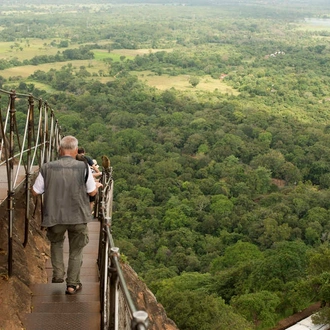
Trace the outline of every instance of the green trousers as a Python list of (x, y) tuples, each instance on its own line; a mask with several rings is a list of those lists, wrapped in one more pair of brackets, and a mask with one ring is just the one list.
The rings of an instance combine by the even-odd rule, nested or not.
[(64, 279), (65, 273), (65, 268), (63, 256), (63, 245), (66, 231), (68, 233), (69, 245), (69, 257), (67, 271), (67, 277), (66, 279), (67, 285), (76, 285), (80, 283), (80, 271), (83, 260), (83, 249), (89, 241), (87, 224), (77, 224), (75, 225), (57, 225), (47, 228), (47, 237), (51, 244), (51, 261), (53, 269), (53, 278), (60, 279)]

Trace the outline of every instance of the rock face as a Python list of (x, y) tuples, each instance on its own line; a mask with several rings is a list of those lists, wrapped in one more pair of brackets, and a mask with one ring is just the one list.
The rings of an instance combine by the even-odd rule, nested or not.
[[(38, 216), (30, 218), (30, 222), (27, 245), (23, 247), (25, 226), (25, 207), (26, 209), (25, 196), (22, 194), (16, 196), (13, 226), (12, 241), (12, 275), (9, 279), (7, 275), (8, 255), (8, 214), (6, 201), (0, 207), (0, 299), (0, 304), (1, 308), (0, 319), (0, 329), (13, 330), (22, 330), (21, 316), (31, 311), (31, 301), (32, 293), (28, 286), (35, 283), (47, 283), (47, 275), (45, 269), (45, 263), (46, 259), (49, 254), (49, 248), (45, 238), (45, 233), (40, 226), (40, 210)], [(31, 199), (30, 208), (34, 210), (34, 201)]]
[(157, 302), (156, 298), (153, 294), (148, 288), (143, 281), (138, 278), (138, 276), (130, 266), (126, 264), (122, 264), (122, 268), (126, 282), (132, 298), (135, 303), (136, 301), (136, 306), (139, 310), (143, 310), (147, 312), (149, 316), (149, 329), (156, 330), (178, 330), (178, 328), (174, 322), (168, 318), (164, 309), (162, 305)]
[[(22, 194), (16, 196), (14, 219), (14, 227), (12, 236), (13, 246), (13, 274), (9, 279), (7, 275), (8, 245), (8, 214), (6, 202), (0, 206), (0, 304), (1, 308), (0, 319), (0, 329), (13, 330), (22, 330), (23, 328), (21, 320), (23, 315), (31, 311), (31, 303), (32, 293), (29, 288), (31, 284), (43, 283), (47, 283), (47, 274), (45, 268), (46, 261), (49, 257), (49, 245), (46, 239), (45, 231), (41, 229), (40, 224), (41, 213), (39, 207), (34, 217), (30, 216), (29, 235), (27, 245), (23, 247), (24, 237), (25, 215), (25, 196)], [(173, 321), (167, 318), (165, 310), (157, 301), (153, 294), (139, 278), (132, 268), (126, 264), (122, 264), (123, 272), (133, 300), (139, 310), (143, 310), (147, 312), (150, 320), (148, 330), (174, 330), (178, 329)], [(34, 211), (35, 199), (33, 198), (30, 203), (31, 214)]]

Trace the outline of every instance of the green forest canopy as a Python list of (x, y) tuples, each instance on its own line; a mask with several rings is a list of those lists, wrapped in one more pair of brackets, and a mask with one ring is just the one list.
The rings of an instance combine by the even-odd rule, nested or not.
[[(275, 2), (270, 6), (248, 1), (238, 7), (231, 4), (206, 6), (190, 1), (186, 6), (138, 5), (122, 6), (118, 4), (103, 3), (77, 6), (73, 12), (70, 5), (48, 7), (51, 1), (27, 2), (11, 3), (1, 9), (0, 47), (1, 69), (36, 67), (27, 77), (18, 75), (5, 78), (0, 74), (0, 86), (41, 97), (53, 105), (64, 133), (76, 135), (81, 145), (100, 163), (102, 154), (110, 156), (114, 172), (115, 186), (113, 228), (115, 240), (128, 261), (153, 291), (180, 329), (271, 329), (277, 321), (319, 300), (330, 301), (328, 293), (330, 221), (330, 154), (329, 27), (327, 17), (329, 10), (321, 1), (312, 6), (300, 1)], [(206, 76), (228, 86), (228, 91), (218, 88), (206, 91), (198, 87)], [(171, 87), (168, 77), (188, 77), (186, 87), (180, 90)], [(152, 77), (166, 77), (167, 89), (160, 90), (149, 84)], [(39, 40), (44, 53), (27, 51), (35, 40)], [(18, 100), (19, 119), (23, 124), (26, 110)], [(127, 57), (127, 50), (151, 50)], [(200, 78), (194, 88), (189, 83), (189, 77)], [(305, 18), (318, 19), (317, 26), (305, 22)], [(98, 61), (104, 65), (102, 69), (92, 70)], [(75, 61), (86, 61), (86, 65), (77, 65)], [(102, 52), (108, 56), (94, 56)]]

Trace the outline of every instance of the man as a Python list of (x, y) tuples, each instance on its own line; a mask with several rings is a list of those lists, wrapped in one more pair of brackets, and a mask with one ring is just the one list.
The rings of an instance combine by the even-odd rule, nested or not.
[(68, 232), (69, 244), (70, 248), (66, 282), (67, 282), (66, 294), (74, 294), (82, 288), (80, 280), (80, 272), (83, 256), (83, 247), (89, 242), (87, 223), (92, 220), (89, 203), (89, 196), (94, 196), (102, 185), (101, 183), (95, 182), (90, 169), (85, 163), (75, 159), (78, 152), (78, 140), (72, 136), (66, 136), (60, 142), (59, 152), (60, 156), (58, 160), (52, 162), (46, 163), (41, 167), (40, 172), (33, 186), (33, 195), (44, 194), (43, 219), (42, 226), (47, 227), (47, 236), (51, 244), (51, 259), (53, 270), (52, 283), (60, 283), (64, 282), (65, 270), (63, 256), (63, 244), (66, 231)]

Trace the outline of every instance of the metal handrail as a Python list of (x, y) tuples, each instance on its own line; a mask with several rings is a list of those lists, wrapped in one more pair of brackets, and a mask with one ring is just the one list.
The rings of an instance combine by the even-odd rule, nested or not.
[(106, 169), (103, 168), (101, 182), (103, 186), (100, 190), (98, 204), (98, 218), (101, 224), (98, 263), (100, 274), (100, 290), (102, 310), (101, 315), (102, 320), (101, 325), (101, 330), (123, 330), (122, 325), (119, 329), (119, 308), (120, 302), (119, 291), (124, 296), (125, 306), (121, 306), (129, 312), (130, 320), (126, 322), (130, 329), (135, 330), (148, 330), (149, 318), (147, 312), (143, 311), (137, 309), (130, 295), (119, 261), (120, 256), (119, 252), (119, 248), (115, 246), (111, 231), (112, 219), (112, 207), (114, 182), (112, 176), (112, 168)]
[[(0, 100), (4, 94), (8, 99), (5, 110), (0, 107), (0, 166), (6, 166), (8, 188), (7, 192), (8, 226), (8, 276), (12, 276), (13, 248), (13, 231), (14, 209), (14, 200), (16, 196), (16, 191), (21, 184), (18, 180), (19, 175), (24, 173), (25, 177), (26, 207), (25, 217), (24, 240), (23, 245), (26, 246), (28, 241), (30, 216), (30, 205), (29, 201), (30, 197), (31, 179), (33, 172), (33, 166), (40, 167), (45, 161), (54, 160), (57, 156), (57, 148), (61, 130), (54, 118), (53, 112), (46, 103), (30, 94), (18, 94), (15, 90), (7, 91), (0, 89)], [(24, 127), (24, 131), (19, 131), (16, 116), (16, 99), (22, 99), (27, 101), (27, 114)], [(35, 122), (35, 113), (34, 100), (38, 101), (39, 120)], [(45, 150), (49, 150), (48, 158), (45, 157)], [(42, 134), (49, 139), (42, 139)], [(51, 111), (50, 118), (47, 114)], [(51, 135), (48, 131), (50, 126)], [(55, 133), (58, 136), (54, 137)]]

